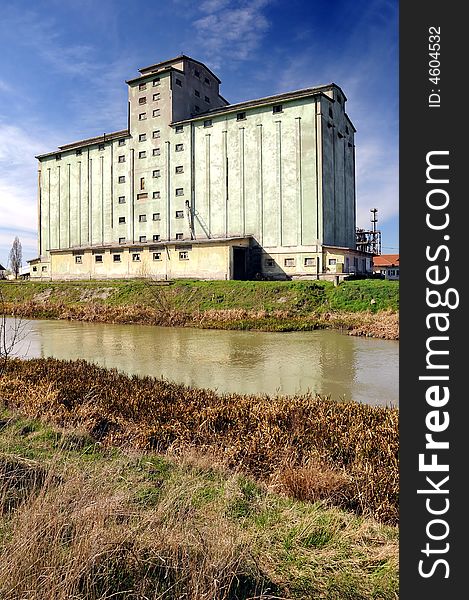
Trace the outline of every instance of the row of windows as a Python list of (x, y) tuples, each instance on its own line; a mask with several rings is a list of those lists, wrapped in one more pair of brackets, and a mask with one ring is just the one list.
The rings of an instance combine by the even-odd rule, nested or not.
[[(138, 193), (137, 196), (137, 200), (141, 200), (148, 199), (148, 195), (147, 191), (142, 193)], [(184, 188), (176, 188), (175, 191), (175, 195), (178, 196), (183, 196), (184, 194)], [(155, 199), (160, 199), (161, 197), (161, 192), (159, 191), (153, 191), (152, 194), (152, 198)], [(126, 202), (126, 197), (124, 196), (119, 196), (118, 199), (118, 203), (121, 204), (125, 204)]]
[[(284, 267), (296, 267), (296, 258), (284, 258)], [(311, 257), (305, 257), (303, 263), (304, 267), (311, 267), (315, 265), (315, 258)], [(276, 263), (274, 259), (265, 259), (265, 267), (275, 267)]]
[[(189, 260), (189, 251), (179, 251), (179, 260)], [(162, 252), (153, 252), (152, 255), (154, 261), (162, 260)], [(141, 258), (140, 253), (135, 253), (135, 251), (132, 255), (132, 262), (140, 262)], [(121, 262), (121, 254), (117, 253), (113, 253), (113, 262)], [(75, 255), (75, 264), (82, 264), (83, 255)], [(103, 263), (103, 255), (97, 254), (95, 256), (95, 263)], [(33, 267), (33, 271), (37, 271), (37, 267)], [(47, 267), (42, 267), (42, 270), (45, 271)]]
[[(160, 116), (160, 110), (159, 108), (152, 110), (152, 115), (153, 117), (157, 117)], [(140, 121), (148, 119), (147, 118), (147, 113), (145, 112), (139, 114), (139, 119)]]
[[(152, 176), (153, 178), (157, 178), (161, 177), (161, 169), (154, 169), (152, 172)], [(182, 165), (180, 165), (175, 167), (175, 172), (176, 174), (180, 174), (184, 172), (184, 169)], [(118, 177), (118, 183), (125, 183), (126, 179), (125, 175), (122, 175)], [(144, 178), (141, 178), (141, 188), (139, 189), (144, 189)], [(143, 186), (142, 183), (142, 179), (143, 181)]]
[[(183, 240), (184, 238), (184, 234), (182, 233), (176, 233), (175, 235), (175, 239), (178, 240)], [(160, 241), (160, 235), (155, 233), (152, 237), (152, 241), (155, 242)], [(147, 236), (143, 235), (139, 237), (139, 242), (142, 243), (146, 243), (147, 241)], [(118, 238), (119, 244), (125, 244), (127, 240), (126, 239), (125, 237), (120, 237)]]
[[(143, 91), (147, 89), (147, 82), (143, 83), (140, 83), (139, 86), (139, 91)], [(156, 86), (160, 85), (160, 78), (158, 77), (152, 80), (152, 86)]]
[[(147, 103), (147, 97), (145, 96), (141, 97), (140, 97), (138, 101), (139, 105), (143, 105)], [(160, 93), (154, 93), (152, 99), (153, 97), (153, 101), (159, 101), (160, 99)]]
[[(200, 93), (196, 88), (194, 91), (194, 95), (197, 97), (201, 97), (200, 94)], [(210, 103), (210, 98), (208, 96), (204, 96), (204, 98), (205, 102)]]
[[(180, 219), (180, 218), (184, 218), (184, 211), (182, 210), (179, 210), (175, 211), (175, 218)], [(157, 221), (161, 220), (161, 213), (157, 212), (152, 214), (152, 219), (153, 221)], [(147, 222), (147, 216), (146, 214), (143, 214), (139, 215), (139, 222), (144, 223), (142, 222)], [(121, 224), (125, 224), (126, 222), (126, 216), (122, 216), (118, 218), (118, 223)]]
[[(42, 266), (41, 269), (42, 272), (46, 272), (47, 270), (47, 266)], [(37, 266), (33, 266), (33, 272), (37, 272), (38, 269)]]

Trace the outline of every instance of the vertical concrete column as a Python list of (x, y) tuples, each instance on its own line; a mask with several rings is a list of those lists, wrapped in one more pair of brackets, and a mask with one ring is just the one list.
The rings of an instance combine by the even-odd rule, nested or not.
[(211, 235), (211, 135), (206, 133), (205, 138), (205, 187), (206, 191), (207, 213), (207, 217), (208, 237), (212, 236)]
[(130, 234), (129, 236), (133, 244), (135, 241), (135, 208), (134, 204), (135, 192), (135, 163), (134, 165), (135, 157), (135, 152), (133, 148), (130, 151), (130, 214)]
[(47, 250), (51, 248), (51, 169), (49, 168), (47, 169), (48, 173), (48, 180), (47, 184), (48, 188), (48, 231)]
[(303, 188), (302, 165), (302, 140), (301, 117), (296, 117), (296, 171), (297, 193), (297, 245), (302, 245), (303, 219)]
[(244, 237), (246, 230), (245, 223), (246, 219), (245, 194), (245, 134), (244, 127), (239, 127), (239, 170), (240, 176), (239, 180), (240, 194), (240, 216), (241, 232)]
[(61, 168), (59, 165), (57, 168), (57, 181), (58, 203), (58, 209), (57, 213), (58, 219), (58, 242), (57, 246), (60, 250), (61, 246), (61, 229), (62, 223), (61, 212), (62, 208), (61, 197)]
[(77, 220), (78, 228), (78, 238), (77, 236), (79, 246), (83, 245), (82, 244), (82, 162), (78, 160), (78, 216)]
[(87, 165), (88, 169), (87, 186), (87, 230), (88, 228), (87, 236), (87, 240), (89, 245), (93, 244), (92, 243), (92, 182), (92, 159), (89, 158), (89, 148), (88, 151), (88, 158)]
[(322, 245), (324, 237), (323, 224), (323, 189), (322, 172), (323, 174), (322, 158), (323, 154), (322, 149), (322, 119), (320, 102), (316, 100), (315, 103), (315, 132), (316, 154), (316, 197), (317, 217), (316, 221), (317, 225), (316, 233), (316, 237)]
[(38, 169), (38, 176), (37, 180), (38, 192), (37, 196), (38, 200), (37, 208), (38, 214), (38, 256), (41, 257), (42, 255), (42, 205), (41, 182), (41, 169)]
[(223, 155), (223, 175), (225, 187), (225, 237), (228, 237), (229, 226), (228, 217), (229, 187), (229, 169), (228, 162), (227, 139), (227, 130), (223, 130), (222, 133), (223, 143), (222, 141)]
[(278, 223), (277, 244), (281, 247), (283, 244), (283, 213), (282, 215), (283, 207), (282, 180), (282, 140), (281, 121), (276, 121), (276, 175), (277, 191)]
[(263, 242), (264, 218), (263, 175), (263, 124), (257, 124), (257, 144), (258, 166), (258, 175), (257, 184), (258, 188), (257, 192), (258, 210), (259, 234), (259, 242), (262, 246)]
[(104, 220), (105, 216), (104, 211), (104, 158), (102, 155), (100, 158), (100, 183), (101, 205), (101, 244), (104, 244)]
[(68, 198), (67, 202), (68, 206), (68, 217), (67, 222), (68, 220), (67, 237), (67, 247), (70, 248), (71, 246), (71, 165), (70, 162), (67, 166), (67, 170), (68, 188), (67, 190), (68, 194)]
[[(168, 242), (171, 238), (171, 167), (170, 146), (170, 142), (166, 140), (166, 194), (167, 198), (166, 207), (166, 235)], [(167, 248), (167, 261), (169, 257), (169, 252)], [(192, 191), (191, 194), (192, 197)]]

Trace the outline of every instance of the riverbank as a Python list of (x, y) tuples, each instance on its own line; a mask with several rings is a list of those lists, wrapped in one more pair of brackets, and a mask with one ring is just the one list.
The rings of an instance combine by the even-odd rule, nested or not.
[(193, 450), (165, 455), (120, 449), (99, 443), (83, 429), (58, 427), (24, 415), (20, 410), (2, 409), (0, 415), (0, 595), (3, 600), (30, 598), (37, 600), (106, 600), (112, 598), (176, 598), (234, 600), (281, 598), (293, 600), (325, 599), (395, 600), (398, 596), (398, 529), (324, 504), (294, 500), (276, 492), (244, 475), (228, 470), (223, 463)]
[(399, 288), (397, 282), (378, 280), (345, 281), (336, 287), (331, 282), (304, 281), (282, 282), (208, 281), (178, 281), (165, 285), (156, 282), (130, 281), (82, 282), (36, 282), (0, 283), (0, 291), (4, 300), (4, 309), (7, 314), (31, 318), (64, 319), (111, 323), (126, 323), (242, 330), (283, 331), (299, 331), (332, 328), (359, 335), (388, 339), (399, 339)]

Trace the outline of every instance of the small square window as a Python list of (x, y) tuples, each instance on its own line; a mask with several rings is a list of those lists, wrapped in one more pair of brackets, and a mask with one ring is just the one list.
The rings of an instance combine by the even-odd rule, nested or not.
[(154, 252), (153, 255), (153, 259), (154, 261), (158, 261), (161, 260), (161, 252)]
[(266, 259), (265, 262), (265, 266), (271, 268), (275, 266), (275, 260), (273, 259)]
[(160, 116), (160, 109), (158, 108), (159, 109), (154, 109), (152, 114), (154, 118), (155, 117)]
[(43, 272), (47, 271), (47, 266), (42, 266), (41, 271)]
[(119, 156), (118, 157), (118, 162), (120, 163), (124, 163), (126, 159), (125, 155), (121, 155)]
[(146, 133), (141, 133), (143, 134), (139, 134), (139, 142), (147, 141), (146, 140)]
[(95, 255), (95, 262), (98, 263), (102, 263), (103, 261), (103, 256), (101, 255)]
[(182, 87), (182, 81), (179, 79), (177, 77), (175, 81), (176, 85), (177, 85), (181, 87)]
[(157, 221), (161, 220), (160, 213), (153, 213), (153, 221)]
[(210, 85), (210, 81), (209, 78), (205, 77), (205, 80), (204, 80), (207, 85)]
[(82, 155), (82, 149), (77, 149), (76, 152), (76, 156), (78, 156)]
[(153, 156), (159, 156), (161, 153), (161, 149), (159, 148), (154, 148), (152, 152)]
[(146, 89), (146, 83), (140, 83), (139, 86), (139, 91), (142, 91)]
[(56, 160), (61, 160), (61, 154), (56, 154), (55, 157)]
[(125, 216), (121, 216), (123, 217), (119, 217), (118, 221), (120, 225), (121, 224), (123, 224), (127, 221), (126, 220)]
[(293, 258), (285, 258), (284, 261), (284, 266), (287, 267), (294, 267), (295, 265), (295, 259)]
[(154, 169), (152, 174), (154, 178), (160, 177), (161, 176), (160, 171), (160, 169), (156, 169), (155, 171)]
[(212, 125), (212, 119), (209, 119), (204, 121), (204, 127), (211, 127)]
[(33, 270), (32, 268), (33, 272), (37, 272), (37, 266), (33, 266)]
[(161, 196), (160, 191), (154, 191), (153, 194), (153, 199), (160, 199)]
[(119, 204), (123, 204), (127, 201), (126, 200), (125, 196), (119, 196), (118, 198), (118, 202)]
[(194, 93), (196, 97), (200, 97), (200, 92), (198, 90), (194, 90)]
[(142, 177), (140, 179), (140, 190), (144, 190), (145, 188), (145, 179), (146, 178)]
[(157, 101), (160, 100), (160, 93), (157, 93), (153, 94), (153, 101)]
[(328, 264), (332, 266), (337, 264), (337, 259), (328, 259)]
[(155, 140), (155, 138), (160, 138), (160, 130), (156, 130), (154, 131), (153, 132), (152, 136)]
[(139, 215), (139, 222), (145, 222), (147, 221), (146, 216), (144, 213), (143, 215)]
[(146, 151), (140, 151), (139, 154), (139, 159), (147, 158), (146, 157)]
[(143, 97), (139, 98), (139, 105), (141, 105), (146, 104), (147, 100), (147, 98), (146, 97)]
[(314, 266), (315, 262), (315, 259), (311, 257), (307, 257), (305, 258), (304, 259), (304, 266), (306, 267), (310, 267)]
[(272, 110), (273, 114), (279, 113), (283, 112), (283, 105), (279, 104), (278, 105), (274, 105)]
[(139, 236), (139, 242), (145, 242), (147, 241), (147, 237), (145, 236)]
[(176, 233), (175, 239), (178, 240), (182, 240), (183, 238), (183, 233)]
[(105, 144), (99, 144), (98, 149), (99, 150), (101, 151), (105, 149)]
[(160, 240), (160, 236), (159, 234), (155, 234), (154, 236), (153, 234), (153, 241), (156, 242)]
[(179, 133), (183, 132), (183, 125), (176, 125), (175, 129), (175, 133)]
[(184, 171), (184, 169), (182, 165), (180, 165), (175, 167), (175, 173), (180, 174), (178, 173), (183, 173)]
[(346, 134), (349, 135), (350, 131), (349, 133), (349, 129), (347, 125), (345, 128), (345, 129)]
[(139, 116), (139, 120), (146, 120), (147, 118), (147, 117), (146, 113), (140, 113)]
[(246, 112), (239, 112), (236, 117), (238, 121), (246, 119)]
[(78, 256), (75, 256), (75, 263), (78, 264), (82, 264), (82, 258), (84, 258), (80, 255), (76, 255)]
[(194, 70), (194, 73), (195, 77), (200, 78), (200, 72), (198, 70)]
[(178, 152), (183, 151), (184, 147), (185, 146), (181, 143), (175, 145), (175, 151)]
[(175, 217), (178, 218), (183, 218), (184, 216), (184, 214), (182, 210), (178, 210), (177, 212), (176, 210)]
[(118, 142), (118, 146), (124, 146), (126, 144), (126, 140), (124, 139), (119, 139)]
[[(113, 262), (121, 262), (121, 255), (119, 254), (113, 254)], [(122, 243), (124, 242), (119, 242)]]
[(142, 193), (137, 194), (137, 200), (141, 200), (149, 198), (148, 197), (148, 193), (144, 192)]
[(205, 102), (210, 103), (210, 98), (207, 96), (204, 97)]
[(183, 251), (179, 252), (179, 260), (189, 260), (189, 253), (186, 251)]
[(140, 254), (138, 253), (133, 253), (132, 256), (132, 261), (135, 262), (140, 262)]
[(199, 111), (200, 113), (200, 107), (196, 105), (194, 107), (194, 112), (198, 113)]
[(120, 183), (124, 183), (125, 181), (125, 176), (119, 176), (118, 178), (118, 182)]
[(155, 86), (161, 85), (160, 84), (160, 78), (158, 77), (159, 78), (155, 78), (152, 83), (154, 87)]
[(124, 237), (119, 237), (119, 244), (124, 244), (126, 242), (126, 238)]
[(175, 192), (176, 196), (183, 196), (184, 194), (184, 189), (182, 188), (176, 188), (176, 191)]
[(333, 111), (331, 107), (329, 109), (329, 117), (332, 118), (333, 118)]

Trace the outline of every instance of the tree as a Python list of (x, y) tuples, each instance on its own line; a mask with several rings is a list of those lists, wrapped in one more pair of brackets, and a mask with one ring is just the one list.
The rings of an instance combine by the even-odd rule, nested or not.
[(13, 242), (12, 247), (10, 251), (9, 260), (10, 266), (15, 276), (15, 279), (17, 279), (19, 273), (22, 265), (22, 245), (17, 235)]

